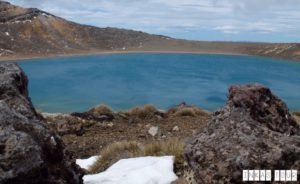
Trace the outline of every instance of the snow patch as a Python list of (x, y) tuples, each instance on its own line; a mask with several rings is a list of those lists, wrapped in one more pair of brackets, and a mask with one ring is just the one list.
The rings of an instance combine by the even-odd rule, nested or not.
[(13, 54), (14, 52), (10, 50), (0, 48), (0, 51), (9, 53)]
[(138, 48), (142, 48), (143, 47), (143, 43), (141, 42), (140, 41), (139, 46)]
[(113, 165), (104, 172), (97, 174), (84, 176), (84, 184), (169, 184), (177, 179), (177, 177), (174, 173), (173, 170), (174, 156), (166, 156), (162, 157), (141, 157), (137, 158), (123, 159), (119, 161)]
[(92, 156), (92, 157), (85, 159), (76, 159), (76, 164), (80, 166), (82, 168), (88, 170), (90, 166), (92, 166), (96, 161), (99, 157), (100, 156)]
[(44, 118), (51, 118), (59, 116), (66, 117), (71, 116), (69, 114), (61, 113), (51, 113), (43, 112), (41, 113)]
[(10, 35), (9, 32), (5, 32), (5, 35), (8, 36)]
[(48, 17), (53, 17), (51, 15), (44, 13), (42, 13), (43, 16)]

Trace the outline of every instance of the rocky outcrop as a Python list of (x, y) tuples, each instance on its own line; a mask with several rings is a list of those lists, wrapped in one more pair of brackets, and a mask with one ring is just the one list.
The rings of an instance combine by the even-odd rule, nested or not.
[(18, 183), (35, 184), (39, 183), (48, 184), (60, 184), (71, 183), (78, 184), (82, 183), (82, 172), (68, 153), (64, 151), (64, 145), (60, 138), (49, 130), (44, 121), (36, 112), (28, 96), (27, 87), (28, 80), (22, 70), (16, 64), (1, 64), (0, 67), (0, 183), (7, 184), (20, 184)]
[(28, 82), (27, 76), (25, 74), (17, 65), (13, 64), (1, 64), (0, 67), (0, 100), (4, 101), (8, 105), (19, 113), (30, 119), (41, 119), (41, 116), (37, 114), (28, 96), (28, 92), (27, 88)]
[(253, 85), (238, 85), (230, 87), (229, 91), (227, 104), (221, 109), (214, 113), (213, 118), (204, 129), (201, 130), (197, 136), (190, 140), (185, 149), (185, 157), (194, 174), (195, 179), (197, 183), (209, 184), (220, 183), (242, 183), (242, 169), (268, 169), (272, 170), (281, 169), (299, 169), (300, 161), (300, 127), (295, 121), (289, 113), (286, 105), (278, 97), (274, 96), (268, 88), (258, 84)]

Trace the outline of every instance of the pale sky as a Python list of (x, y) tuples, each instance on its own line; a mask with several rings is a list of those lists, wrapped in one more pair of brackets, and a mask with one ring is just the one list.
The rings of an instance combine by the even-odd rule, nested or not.
[(83, 0), (8, 0), (9, 2), (26, 7), (35, 7), (56, 15), (79, 23), (92, 25), (100, 27), (114, 27), (138, 30), (156, 34), (160, 34), (177, 38), (191, 39), (195, 40), (224, 41), (249, 41), (272, 42), (300, 42), (300, 0)]

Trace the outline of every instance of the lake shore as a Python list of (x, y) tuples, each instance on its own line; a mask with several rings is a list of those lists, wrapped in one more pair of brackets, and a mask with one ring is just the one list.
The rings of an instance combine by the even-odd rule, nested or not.
[(48, 58), (67, 57), (82, 56), (97, 55), (101, 55), (120, 54), (207, 54), (222, 55), (226, 55), (247, 56), (251, 56), (253, 55), (235, 53), (221, 52), (211, 52), (191, 51), (154, 51), (156, 50), (150, 51), (144, 51), (136, 50), (138, 51), (131, 50), (129, 51), (91, 51), (72, 53), (55, 54), (41, 55), (26, 55), (4, 56), (0, 57), (0, 62), (13, 62), (17, 61), (20, 62), (33, 59), (44, 59)]
[(37, 55), (38, 54), (26, 55), (22, 55), (4, 56), (0, 56), (0, 62), (22, 62), (27, 60), (36, 59), (45, 59), (49, 58), (66, 57), (84, 56), (97, 55), (101, 55), (122, 54), (198, 54), (200, 55), (205, 54), (222, 55), (243, 56), (251, 56), (256, 57), (271, 58), (275, 59), (288, 61), (293, 62), (300, 62), (300, 60), (292, 60), (288, 58), (274, 57), (263, 56), (252, 54), (237, 53), (231, 52), (225, 52), (203, 51), (187, 51), (185, 50), (181, 51), (173, 50), (175, 51), (169, 50), (130, 50), (124, 51), (120, 50), (112, 51), (101, 51), (97, 50), (99, 51), (86, 51), (80, 52), (60, 53), (58, 54), (56, 53), (44, 55), (43, 54)]

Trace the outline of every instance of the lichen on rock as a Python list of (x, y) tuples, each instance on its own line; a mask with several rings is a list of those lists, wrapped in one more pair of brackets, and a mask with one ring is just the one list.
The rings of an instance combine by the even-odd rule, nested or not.
[(213, 119), (193, 138), (188, 143), (185, 148), (185, 157), (190, 167), (194, 174), (194, 177), (197, 183), (206, 184), (231, 183), (242, 183), (242, 170), (267, 169), (271, 170), (294, 169), (299, 169), (300, 157), (300, 127), (291, 116), (285, 103), (271, 93), (270, 89), (258, 84), (251, 85), (237, 85), (229, 87), (228, 101), (225, 106), (213, 114)]

